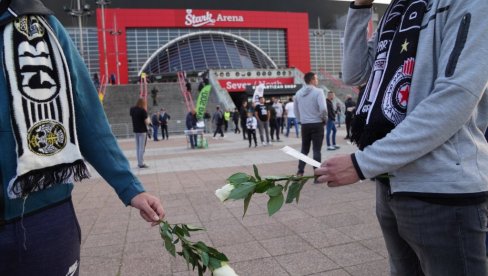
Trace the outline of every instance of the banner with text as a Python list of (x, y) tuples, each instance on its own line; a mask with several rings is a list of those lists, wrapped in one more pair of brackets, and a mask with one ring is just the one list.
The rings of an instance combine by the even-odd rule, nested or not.
[(246, 91), (246, 86), (256, 86), (260, 84), (269, 85), (275, 85), (294, 84), (294, 78), (263, 78), (261, 79), (222, 79), (218, 80), (220, 85), (229, 92), (241, 92)]
[(198, 120), (203, 120), (210, 94), (212, 87), (211, 85), (207, 85), (202, 88), (202, 89), (199, 94), (197, 101), (196, 108), (196, 116)]

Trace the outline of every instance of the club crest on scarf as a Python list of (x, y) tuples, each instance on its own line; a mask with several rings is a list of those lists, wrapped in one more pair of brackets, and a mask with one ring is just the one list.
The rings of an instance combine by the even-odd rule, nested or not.
[(89, 177), (88, 170), (79, 151), (75, 123), (75, 114), (69, 67), (62, 48), (54, 32), (44, 18), (37, 16), (21, 16), (5, 27), (4, 35), (5, 65), (10, 92), (12, 116), (12, 127), (16, 142), (17, 156), (17, 174), (9, 184), (9, 197), (25, 196), (32, 192), (44, 189), (58, 184), (76, 181)]
[(45, 29), (40, 23), (36, 17), (29, 17), (23, 16), (25, 17), (21, 17), (17, 18), (14, 22), (14, 25), (18, 32), (19, 32), (25, 35), (28, 40), (32, 40), (32, 39), (41, 37), (44, 35)]
[(56, 154), (65, 147), (66, 143), (66, 132), (62, 125), (58, 123), (53, 121), (48, 120), (46, 121), (42, 121), (38, 123), (31, 128), (28, 133), (28, 145), (30, 150), (35, 153), (39, 155), (43, 155), (47, 156)]
[(396, 0), (390, 4), (379, 25), (377, 39), (377, 49), (371, 74), (365, 89), (360, 98), (352, 127), (352, 140), (357, 143), (361, 150), (365, 147), (382, 138), (398, 125), (406, 116), (410, 91), (415, 65), (415, 59), (420, 32), (424, 15), (427, 9), (427, 0)]

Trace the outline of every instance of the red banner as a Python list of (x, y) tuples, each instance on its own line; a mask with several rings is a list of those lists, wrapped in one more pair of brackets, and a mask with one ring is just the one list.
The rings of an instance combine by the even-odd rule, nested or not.
[(267, 78), (265, 79), (223, 79), (219, 80), (220, 85), (229, 92), (241, 92), (246, 90), (246, 86), (255, 86), (264, 83), (266, 86), (271, 85), (277, 85), (294, 84), (294, 78)]

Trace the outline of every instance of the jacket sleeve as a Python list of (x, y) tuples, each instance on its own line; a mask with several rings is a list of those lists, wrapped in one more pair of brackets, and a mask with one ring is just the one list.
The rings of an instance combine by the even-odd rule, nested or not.
[(342, 78), (345, 83), (351, 85), (360, 85), (366, 83), (372, 70), (375, 54), (377, 36), (376, 32), (368, 41), (367, 36), (367, 29), (369, 21), (371, 17), (371, 8), (362, 8), (358, 9), (350, 8), (348, 14), (344, 37), (344, 53), (342, 65)]
[(64, 50), (65, 54), (71, 74), (71, 81), (72, 85), (76, 118), (76, 125), (77, 135), (81, 153), (84, 157), (113, 188), (124, 204), (129, 205), (132, 198), (144, 190), (140, 182), (132, 173), (127, 159), (119, 147), (116, 140), (111, 131), (106, 117), (102, 107), (98, 99), (97, 91), (81, 58), (70, 38), (57, 19), (52, 15), (47, 18), (58, 37), (61, 46)]
[(295, 117), (299, 123), (300, 121), (300, 110), (298, 104), (298, 99), (295, 95), (295, 98), (293, 102), (293, 108), (295, 115)]
[[(465, 126), (473, 124), (476, 118), (487, 115), (486, 108), (478, 106), (486, 95), (488, 84), (488, 59), (484, 58), (488, 55), (488, 18), (485, 13), (488, 8), (488, 1), (450, 1), (451, 5), (448, 16), (442, 22), (443, 37), (438, 54), (439, 58), (435, 70), (437, 74), (433, 87), (426, 85), (421, 88), (430, 90), (428, 96), (419, 103), (397, 127), (390, 132), (387, 136), (362, 150), (355, 153), (355, 157), (362, 173), (367, 178), (398, 169), (426, 155), (445, 143)], [(416, 66), (426, 66), (432, 64), (432, 60), (416, 60)], [(463, 23), (468, 17), (470, 21), (469, 31)], [(464, 43), (464, 47), (457, 47), (460, 38)], [(467, 33), (464, 41), (460, 31)], [(433, 51), (428, 49), (418, 49), (418, 51)], [(471, 132), (472, 141), (469, 143), (476, 143)]]
[(325, 97), (324, 93), (322, 89), (319, 89), (318, 98), (317, 102), (318, 102), (320, 115), (324, 122), (326, 121), (327, 117), (327, 109)]

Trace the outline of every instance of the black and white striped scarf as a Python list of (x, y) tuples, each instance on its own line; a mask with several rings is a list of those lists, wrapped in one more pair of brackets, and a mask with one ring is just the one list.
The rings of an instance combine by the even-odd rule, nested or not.
[(384, 137), (402, 121), (406, 115), (411, 82), (414, 69), (420, 30), (423, 18), (427, 8), (427, 0), (394, 0), (389, 6), (379, 25), (378, 32), (377, 50), (373, 68), (366, 87), (360, 95), (352, 127), (352, 140), (357, 143), (359, 149), (363, 149), (367, 146)]
[(17, 175), (10, 181), (8, 192), (10, 198), (24, 197), (33, 192), (50, 187), (55, 184), (66, 183), (83, 179), (89, 177), (88, 169), (83, 161), (78, 145), (76, 131), (73, 98), (69, 68), (61, 46), (53, 31), (42, 16), (22, 16), (5, 25), (3, 33), (4, 45), (4, 65), (10, 93), (11, 123), (16, 143), (17, 163)]

